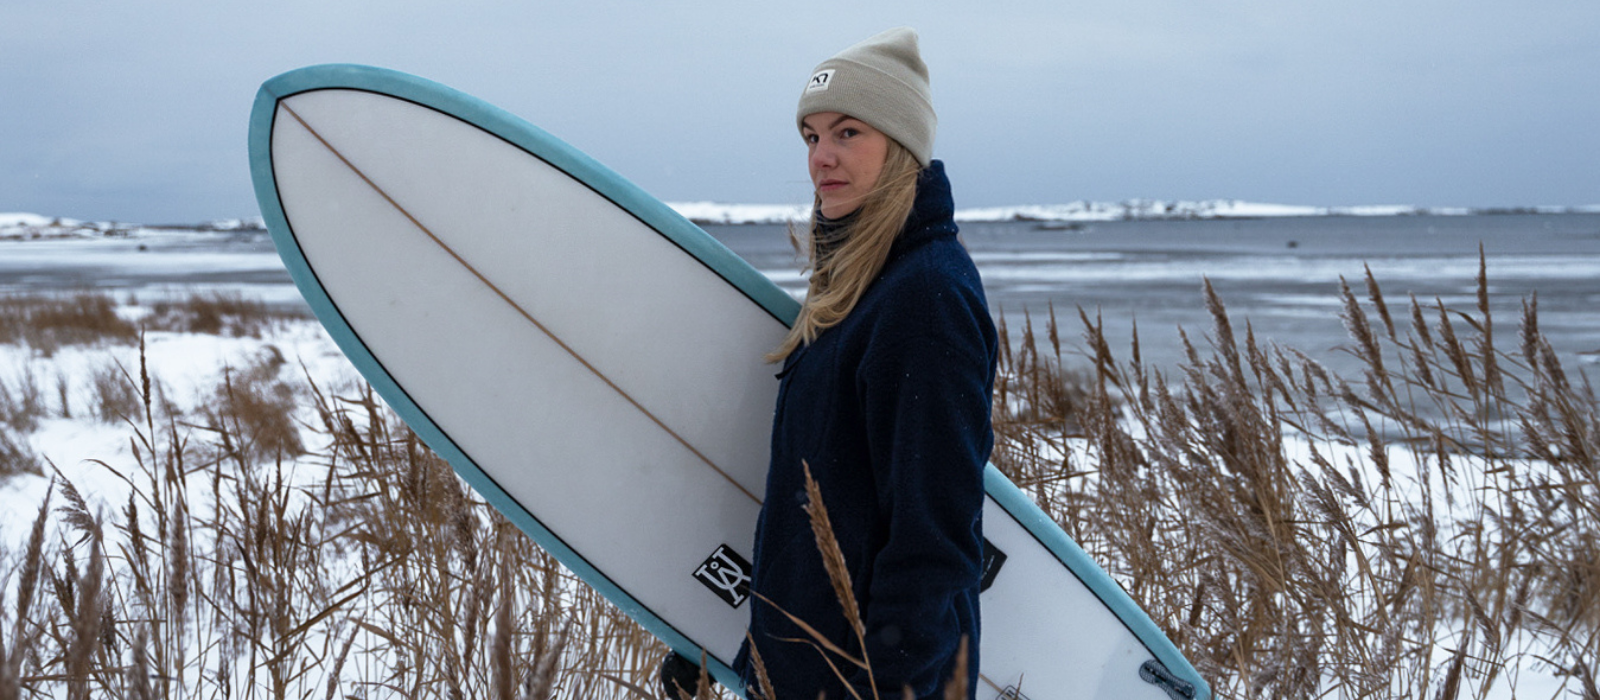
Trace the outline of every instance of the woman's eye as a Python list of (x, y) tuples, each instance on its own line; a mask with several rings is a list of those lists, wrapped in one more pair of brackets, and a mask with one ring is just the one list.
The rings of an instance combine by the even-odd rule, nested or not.
[(858, 129), (847, 127), (840, 132), (843, 138), (853, 138), (861, 133)]

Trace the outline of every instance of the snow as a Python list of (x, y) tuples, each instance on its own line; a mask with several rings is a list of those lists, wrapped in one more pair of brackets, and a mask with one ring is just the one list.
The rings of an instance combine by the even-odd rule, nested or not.
[[(47, 358), (24, 346), (0, 344), (0, 382), (13, 387), (30, 380), (41, 387), (50, 411), (26, 437), (30, 448), (67, 478), (89, 499), (90, 509), (113, 514), (128, 500), (130, 485), (105, 465), (125, 470), (134, 462), (130, 437), (138, 426), (101, 421), (90, 414), (90, 383), (95, 373), (119, 366), (138, 378), (141, 359), (137, 345), (66, 346)], [(234, 338), (210, 335), (152, 332), (145, 337), (144, 359), (161, 397), (186, 411), (210, 401), (225, 369), (246, 367), (265, 354), (277, 353), (285, 360), (279, 376), (296, 385), (308, 374), (322, 387), (338, 387), (356, 380), (354, 369), (314, 320), (288, 321), (263, 338)], [(1396, 216), (1420, 213), (1415, 207), (1391, 206), (1326, 209), (1228, 201), (1208, 202), (1091, 203), (965, 210), (963, 221), (1098, 221), (1135, 217)], [(166, 240), (215, 237), (222, 228), (216, 221), (207, 228), (152, 228), (83, 223), (33, 214), (0, 214), (0, 237), (25, 230), (60, 230), (105, 238), (58, 244), (47, 241), (17, 245), (0, 256), (0, 264), (45, 261), (50, 255), (101, 258), (106, 264), (143, 265), (134, 244), (108, 232)], [(45, 476), (18, 476), (0, 484), (0, 545), (14, 553), (27, 535), (50, 482)], [(1118, 260), (1116, 252), (1064, 252), (1042, 255), (995, 252), (977, 254), (981, 262), (1035, 263), (1081, 281), (1096, 273), (1091, 263)], [(1285, 440), (1286, 457), (1305, 464), (1313, 445), (1339, 468), (1358, 468), (1369, 484), (1378, 480), (1362, 445), (1349, 446), (1291, 436)], [(764, 218), (805, 216), (803, 209), (703, 203), (673, 205), (691, 217), (731, 224), (789, 220)], [(1330, 263), (1307, 260), (1290, 267), (1243, 264), (1212, 270), (1215, 279), (1279, 274), (1294, 278), (1333, 276), (1346, 271)], [(1525, 659), (1513, 695), (1504, 676), (1489, 697), (1552, 697), (1559, 691), (1558, 679)], [(1580, 262), (1552, 267), (1549, 260), (1508, 256), (1495, 263), (1503, 274), (1531, 273), (1564, 279), (1589, 279), (1594, 273)], [(1417, 267), (1402, 273), (1410, 277), (1470, 278), (1477, 269), (1440, 258), (1386, 263)], [(213, 251), (186, 258), (193, 265), (249, 269), (273, 263), (269, 253), (227, 255)], [(1116, 269), (1098, 273), (1159, 279), (1178, 274), (1178, 268), (1160, 265), (1105, 265)], [(1394, 474), (1418, 474), (1428, 469), (1408, 450), (1391, 447), (1388, 456)], [(1419, 496), (1422, 485), (1399, 480), (1396, 494), (1406, 499)], [(65, 386), (73, 418), (63, 417), (57, 387)], [(804, 283), (798, 272), (786, 272), (778, 281), (792, 285)], [(194, 498), (195, 516), (205, 519), (206, 498)], [(305, 479), (317, 471), (307, 463)], [(1507, 646), (1526, 649), (1515, 639)], [(1004, 277), (1007, 266), (993, 274)]]
[[(1266, 203), (1219, 199), (1194, 201), (1130, 200), (1119, 202), (1095, 202), (1085, 201), (1063, 204), (1039, 204), (959, 209), (955, 215), (956, 221), (969, 223), (1023, 221), (1052, 222), (1089, 222), (1162, 219), (1225, 219), (1334, 216), (1461, 216), (1486, 213), (1600, 213), (1600, 206), (1560, 207), (1548, 206), (1505, 209), (1484, 209), (1457, 207), (1424, 207), (1409, 205), (1316, 206)], [(712, 202), (681, 202), (668, 205), (690, 220), (704, 224), (781, 224), (808, 220), (811, 208), (806, 205), (752, 204), (728, 204)]]
[(78, 237), (140, 237), (152, 235), (208, 234), (257, 230), (264, 230), (263, 220), (260, 216), (217, 220), (196, 224), (144, 225), (121, 222), (86, 222), (70, 218), (52, 217), (26, 212), (0, 213), (0, 240), (9, 239), (63, 238)]
[[(353, 379), (353, 369), (313, 320), (284, 323), (275, 333), (260, 339), (169, 333), (150, 333), (145, 351), (149, 372), (164, 395), (184, 409), (207, 399), (204, 394), (215, 389), (225, 367), (243, 367), (264, 352), (279, 352), (288, 360), (281, 376), (308, 374), (324, 387)], [(130, 436), (140, 427), (122, 423), (104, 423), (86, 415), (80, 407), (73, 418), (45, 418), (27, 438), (33, 449), (52, 463), (87, 499), (90, 510), (114, 517), (130, 495), (131, 486), (122, 476), (134, 478)], [(76, 346), (62, 349), (50, 358), (39, 357), (25, 347), (0, 344), (0, 377), (15, 383), (16, 377), (4, 371), (31, 372), (48, 386), (59, 375), (76, 387), (99, 365), (115, 361), (137, 376), (140, 350), (132, 346)], [(19, 549), (51, 484), (46, 476), (17, 476), (0, 487), (0, 544), (13, 552)], [(1485, 696), (1497, 700), (1518, 697), (1554, 697), (1562, 691), (1561, 678), (1527, 660), (1543, 653), (1539, 642), (1520, 636), (1506, 640), (1506, 648), (1522, 653), (1524, 665), (1515, 676), (1502, 675)], [(1337, 469), (1357, 469), (1368, 484), (1380, 480), (1366, 453), (1367, 446), (1342, 444), (1291, 433), (1284, 437), (1285, 456), (1297, 463), (1309, 464), (1313, 444)], [(1402, 477), (1426, 472), (1429, 467), (1408, 450), (1391, 446), (1388, 451), (1399, 499), (1417, 499), (1422, 485)], [(198, 491), (188, 501), (196, 519), (206, 520), (211, 501)], [(1457, 637), (1442, 629), (1439, 664), (1443, 664)], [(1091, 456), (1082, 440), (1072, 440), (1069, 447), (1082, 459)], [(1060, 457), (1048, 441), (1040, 446), (1047, 458)], [(1441, 483), (1432, 482), (1436, 502), (1444, 502)], [(314, 467), (297, 477), (307, 483), (315, 480)], [(1470, 480), (1457, 486), (1467, 490), (1479, 485)], [(1138, 422), (1129, 422), (1138, 438)], [(1466, 502), (1464, 490), (1457, 501)]]
[[(66, 226), (70, 220), (52, 219), (41, 215), (29, 213), (0, 213), (0, 229), (24, 227), (41, 227), (59, 223)], [(78, 222), (70, 222), (75, 225)]]
[[(1223, 219), (1334, 216), (1408, 216), (1413, 215), (1460, 216), (1489, 213), (1534, 213), (1539, 214), (1600, 213), (1600, 204), (1579, 206), (1541, 206), (1510, 208), (1424, 207), (1409, 205), (1316, 206), (1251, 202), (1230, 199), (1169, 201), (1136, 199), (1119, 202), (1082, 201), (1064, 204), (1038, 204), (957, 209), (955, 220), (970, 223), (1022, 221), (1055, 222), (1089, 222), (1156, 219)], [(218, 220), (192, 225), (144, 226), (114, 222), (85, 222), (30, 213), (0, 213), (0, 238), (106, 235), (136, 236), (186, 231), (223, 232), (265, 229), (261, 216)], [(809, 220), (812, 208), (806, 204), (746, 204), (695, 201), (667, 203), (669, 207), (695, 223), (721, 225), (760, 224), (784, 224)]]
[(218, 231), (226, 231), (266, 229), (263, 217), (256, 216), (242, 219), (225, 219), (215, 220), (203, 225), (207, 229)]
[[(92, 415), (92, 381), (97, 371), (125, 371), (136, 382), (140, 375), (140, 349), (135, 345), (65, 345), (48, 358), (25, 346), (0, 343), (0, 382), (15, 388), (28, 376), (43, 389), (50, 417), (42, 418), (26, 440), (47, 473), (43, 476), (17, 475), (0, 484), (0, 539), (0, 547), (16, 552), (38, 512), (25, 504), (42, 503), (52, 466), (73, 483), (89, 502), (90, 507), (113, 511), (128, 498), (129, 485), (100, 462), (125, 468), (134, 462), (129, 438), (137, 427), (121, 421), (105, 422)], [(157, 401), (166, 401), (185, 414), (213, 400), (211, 394), (222, 384), (224, 372), (249, 366), (263, 356), (276, 353), (286, 360), (278, 376), (296, 385), (308, 374), (321, 386), (339, 386), (356, 378), (356, 372), (316, 321), (307, 319), (285, 322), (265, 338), (239, 338), (201, 334), (151, 332), (146, 335), (145, 364)], [(64, 386), (72, 417), (64, 418), (57, 386)]]
[(712, 202), (681, 202), (668, 204), (679, 214), (697, 223), (728, 224), (785, 223), (795, 221), (804, 221), (810, 218), (810, 207), (803, 205), (775, 205), (727, 204)]

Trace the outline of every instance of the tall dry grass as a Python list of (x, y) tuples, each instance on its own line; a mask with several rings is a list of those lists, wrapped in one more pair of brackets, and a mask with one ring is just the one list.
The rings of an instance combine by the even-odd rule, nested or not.
[(110, 295), (89, 291), (62, 294), (0, 295), (0, 343), (27, 345), (48, 358), (61, 346), (104, 342), (130, 344), (137, 338), (137, 327), (116, 313), (117, 303)]
[[(7, 578), (20, 603), (0, 615), (13, 633), (0, 638), (0, 697), (436, 697), (575, 698), (602, 695), (620, 688), (612, 678), (643, 684), (665, 648), (585, 587), (482, 502), (362, 384), (335, 395), (300, 374), (270, 345), (238, 368), (224, 368), (219, 385), (192, 408), (179, 409), (161, 395), (161, 381), (147, 372), (140, 333), (131, 337), (79, 334), (70, 343), (139, 342), (140, 366), (101, 362), (87, 383), (90, 412), (131, 432), (128, 457), (97, 465), (129, 488), (126, 503), (102, 513), (58, 472), (52, 489), (66, 506), (41, 511), (34, 537), (25, 551), (8, 554)], [(200, 299), (160, 307), (143, 316), (147, 326), (239, 336), (270, 332), (286, 318), (257, 305)], [(39, 470), (26, 438), (37, 410), (14, 410), (10, 402), (0, 440), (7, 466), (25, 460)], [(113, 299), (86, 297), (75, 305), (116, 310)], [(60, 414), (70, 413), (72, 387), (58, 387)], [(44, 303), (24, 299), (9, 306), (32, 311)], [(25, 346), (38, 334), (23, 333), (5, 340)], [(53, 596), (33, 596), (38, 580)]]
[(236, 292), (210, 292), (190, 294), (179, 299), (154, 301), (150, 306), (148, 315), (141, 319), (141, 326), (148, 330), (206, 334), (233, 337), (260, 338), (280, 327), (285, 322), (304, 319), (306, 314), (302, 310), (275, 308), (259, 300), (246, 297)]
[(1538, 329), (1537, 299), (1528, 298), (1512, 344), (1496, 344), (1506, 333), (1490, 312), (1486, 265), (1480, 259), (1476, 307), (1462, 310), (1411, 299), (1395, 312), (1368, 271), (1364, 297), (1341, 285), (1342, 317), (1363, 376), (1346, 380), (1297, 350), (1259, 343), (1247, 321), (1241, 332), (1208, 282), (1202, 295), (1214, 323), (1202, 347), (1180, 331), (1187, 359), (1172, 372), (1141, 363), (1136, 330), (1127, 360), (1116, 359), (1098, 319), (1080, 311), (1087, 370), (1070, 370), (1053, 315), (1042, 344), (1026, 321), (1020, 348), (1005, 356), (997, 404), (997, 463), (1113, 573), (1225, 697), (1457, 698), (1516, 689), (1522, 672), (1557, 677), (1566, 697), (1596, 697), (1596, 659), (1600, 657), (1600, 408), (1586, 377), (1569, 373)]
[[(0, 612), (0, 660), (0, 697), (303, 698), (585, 698), (619, 694), (616, 678), (643, 685), (665, 648), (579, 582), (478, 498), (362, 385), (338, 396), (305, 379), (294, 413), (318, 451), (295, 461), (288, 449), (267, 453), (235, 396), (251, 370), (227, 377), (210, 404), (183, 413), (164, 412), (142, 363), (124, 376), (140, 399), (138, 413), (126, 422), (132, 436), (128, 463), (102, 462), (97, 465), (130, 488), (125, 505), (103, 513), (59, 472), (52, 489), (64, 505), (40, 513), (33, 537), (11, 571), (19, 607)], [(32, 596), (41, 578), (54, 596)]]
[[(996, 462), (1125, 586), (1225, 697), (1483, 697), (1491, 687), (1518, 687), (1527, 673), (1558, 677), (1568, 697), (1594, 697), (1600, 618), (1600, 409), (1585, 376), (1567, 371), (1539, 332), (1536, 299), (1511, 326), (1489, 314), (1487, 274), (1480, 274), (1477, 306), (1461, 310), (1416, 300), (1392, 307), (1369, 274), (1362, 294), (1340, 290), (1350, 349), (1366, 365), (1361, 377), (1340, 378), (1300, 351), (1258, 343), (1247, 321), (1239, 331), (1219, 296), (1206, 287), (1213, 328), (1198, 342), (1180, 334), (1188, 359), (1175, 369), (1143, 364), (1137, 338), (1120, 360), (1095, 317), (1079, 311), (1083, 342), (1066, 339), (1053, 309), (1008, 336), (996, 393)], [(326, 386), (268, 350), (234, 371), (199, 406), (178, 410), (142, 365), (104, 372), (105, 394), (76, 412), (114, 416), (131, 434), (129, 454), (98, 465), (129, 486), (127, 501), (102, 510), (59, 474), (23, 548), (8, 554), (7, 603), (0, 610), (0, 697), (345, 698), (637, 698), (653, 696), (662, 646), (542, 552), (482, 501), (362, 384)], [(25, 445), (26, 433), (7, 424), (0, 437)]]

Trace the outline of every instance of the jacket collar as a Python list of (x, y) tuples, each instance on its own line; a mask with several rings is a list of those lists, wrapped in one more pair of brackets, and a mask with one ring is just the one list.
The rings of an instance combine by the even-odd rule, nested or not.
[(954, 204), (949, 181), (945, 173), (943, 161), (933, 160), (919, 175), (914, 205), (905, 227), (891, 248), (889, 258), (894, 259), (915, 248), (935, 239), (956, 235), (958, 229), (953, 219)]

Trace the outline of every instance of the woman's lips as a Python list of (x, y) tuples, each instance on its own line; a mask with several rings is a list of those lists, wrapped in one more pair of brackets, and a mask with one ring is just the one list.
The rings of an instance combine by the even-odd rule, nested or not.
[(847, 183), (841, 180), (827, 179), (819, 183), (817, 187), (818, 191), (831, 191), (845, 186)]

